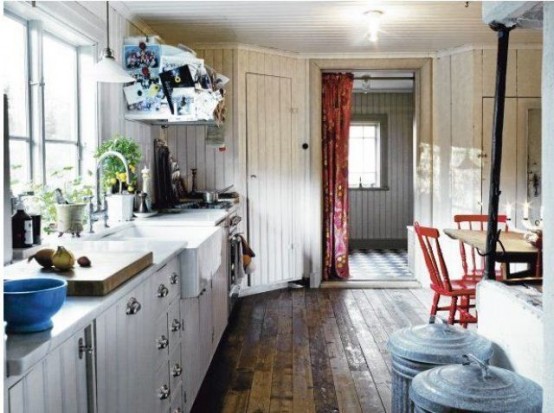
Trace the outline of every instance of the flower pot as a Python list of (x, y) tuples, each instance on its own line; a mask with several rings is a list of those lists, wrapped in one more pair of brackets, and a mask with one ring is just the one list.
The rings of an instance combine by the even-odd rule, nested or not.
[(114, 221), (130, 221), (133, 215), (134, 199), (134, 194), (112, 194), (107, 197), (108, 210), (108, 214), (109, 220)]
[(83, 229), (84, 213), (86, 205), (85, 203), (80, 203), (76, 204), (56, 204), (56, 210), (57, 216), (56, 231), (61, 234), (68, 233), (79, 235)]

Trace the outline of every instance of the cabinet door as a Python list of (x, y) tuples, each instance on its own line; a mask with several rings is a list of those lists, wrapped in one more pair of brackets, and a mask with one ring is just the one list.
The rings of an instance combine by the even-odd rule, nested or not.
[(118, 411), (148, 412), (153, 410), (153, 396), (152, 392), (154, 371), (151, 349), (152, 337), (151, 327), (152, 323), (150, 300), (145, 299), (145, 290), (149, 283), (143, 283), (105, 312), (96, 319), (97, 367), (97, 395), (98, 411), (107, 413)]
[(213, 352), (214, 331), (213, 326), (213, 302), (212, 297), (213, 297), (211, 285), (210, 283), (205, 289), (203, 289), (199, 297), (199, 326), (200, 332), (199, 336), (200, 350), (200, 376), (203, 378), (207, 372)]
[(84, 353), (79, 354), (79, 344), (86, 345), (84, 330), (69, 339), (51, 352), (44, 360), (35, 366), (18, 382), (9, 389), (8, 394), (9, 412), (41, 413), (45, 412), (52, 413), (67, 412), (84, 413), (88, 411), (87, 358)]
[(188, 412), (191, 408), (197, 393), (200, 387), (203, 376), (201, 375), (200, 368), (201, 364), (200, 359), (200, 344), (199, 339), (200, 335), (199, 322), (199, 297), (189, 298), (180, 300), (181, 313), (182, 319), (182, 358), (184, 373), (183, 372), (184, 392), (184, 411)]

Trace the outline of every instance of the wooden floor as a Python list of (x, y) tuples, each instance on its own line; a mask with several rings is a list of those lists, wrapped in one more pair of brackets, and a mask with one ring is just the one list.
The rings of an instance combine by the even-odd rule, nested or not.
[(430, 300), (430, 291), (423, 289), (318, 290), (297, 289), (277, 291), (248, 297), (242, 299), (221, 342), (193, 409), (195, 413), (216, 412), (340, 412), (345, 413), (366, 412), (371, 413), (390, 412), (391, 382), (391, 363), (387, 348), (387, 339), (396, 329), (426, 322)]

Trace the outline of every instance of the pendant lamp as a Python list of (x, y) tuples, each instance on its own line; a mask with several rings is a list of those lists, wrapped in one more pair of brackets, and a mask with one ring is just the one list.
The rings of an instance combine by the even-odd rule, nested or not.
[(113, 54), (113, 51), (110, 47), (109, 15), (109, 2), (106, 2), (106, 25), (107, 43), (106, 47), (103, 51), (100, 59), (93, 68), (92, 76), (96, 82), (105, 83), (124, 83), (135, 82), (135, 79), (126, 72), (116, 61)]

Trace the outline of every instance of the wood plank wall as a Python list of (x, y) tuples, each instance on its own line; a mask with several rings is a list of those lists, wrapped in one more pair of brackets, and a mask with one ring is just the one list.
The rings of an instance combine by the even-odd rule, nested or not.
[(404, 245), (407, 235), (405, 227), (413, 222), (413, 206), (414, 202), (413, 185), (413, 139), (414, 117), (414, 93), (354, 93), (352, 109), (352, 114), (358, 115), (369, 114), (388, 114), (388, 150), (387, 159), (388, 183), (389, 190), (364, 190), (350, 189), (349, 194), (350, 198), (349, 217), (350, 237), (352, 246), (374, 247)]
[[(113, 137), (114, 135), (119, 134), (132, 138), (139, 143), (143, 156), (143, 164), (139, 165), (138, 170), (142, 169), (145, 164), (153, 168), (153, 138), (159, 134), (159, 128), (150, 126), (137, 122), (131, 122), (124, 119), (126, 108), (125, 98), (123, 92), (121, 84), (99, 84), (99, 121), (100, 141), (105, 141)], [(110, 40), (117, 59), (121, 59), (123, 41), (126, 36), (135, 36), (143, 34), (135, 26), (124, 17), (112, 9), (110, 13)]]

